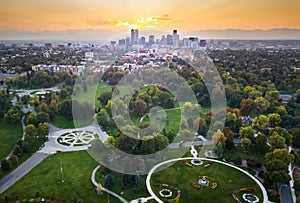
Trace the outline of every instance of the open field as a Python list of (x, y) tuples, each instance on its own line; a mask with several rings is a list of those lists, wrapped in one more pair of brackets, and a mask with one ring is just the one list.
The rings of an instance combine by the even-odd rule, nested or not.
[(18, 141), (22, 136), (23, 131), (21, 125), (16, 126), (16, 125), (11, 124), (4, 119), (0, 119), (0, 158), (1, 160), (7, 157), (7, 156), (14, 148)]
[[(251, 179), (247, 176), (241, 172), (233, 168), (216, 163), (206, 168), (203, 166), (209, 162), (205, 161), (203, 165), (190, 167), (178, 162), (166, 169), (153, 174), (151, 180), (152, 189), (158, 197), (160, 197), (159, 192), (161, 189), (166, 188), (168, 189), (170, 187), (155, 187), (154, 185), (157, 183), (162, 184), (166, 184), (172, 187), (178, 188), (181, 192), (180, 202), (197, 202), (201, 203), (212, 202), (218, 202), (235, 203), (235, 201), (232, 197), (232, 192), (239, 189), (249, 187), (254, 187), (260, 192), (254, 194), (262, 200), (262, 195), (259, 186)], [(192, 181), (197, 183), (199, 179), (199, 176), (208, 176), (210, 182), (216, 182), (218, 186), (214, 189), (211, 189), (210, 186), (203, 186), (199, 189), (193, 188), (190, 183)], [(177, 190), (171, 189), (173, 194), (169, 199), (175, 198), (177, 194)], [(185, 160), (189, 163), (191, 161)]]

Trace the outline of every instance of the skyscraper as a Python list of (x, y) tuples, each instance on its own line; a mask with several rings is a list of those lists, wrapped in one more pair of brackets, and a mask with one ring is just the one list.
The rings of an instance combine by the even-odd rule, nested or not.
[(155, 43), (155, 36), (153, 35), (149, 35), (149, 46), (150, 46)]
[(136, 29), (132, 29), (131, 32), (131, 44), (134, 45), (138, 44), (139, 36), (139, 31)]
[(179, 46), (179, 34), (177, 34), (177, 30), (173, 30), (173, 46), (174, 48), (178, 48)]

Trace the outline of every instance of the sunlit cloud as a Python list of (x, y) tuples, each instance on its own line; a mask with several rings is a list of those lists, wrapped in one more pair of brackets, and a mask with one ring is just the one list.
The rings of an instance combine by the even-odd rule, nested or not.
[(157, 27), (162, 25), (166, 22), (170, 22), (173, 20), (167, 15), (164, 15), (160, 16), (155, 16), (145, 17), (141, 17), (136, 20), (136, 22), (130, 22), (126, 21), (126, 22), (121, 21), (117, 21), (117, 22), (109, 20), (105, 21), (95, 21), (94, 24), (101, 25), (108, 25), (109, 23), (113, 24), (117, 27), (125, 27), (133, 29), (141, 28), (152, 29), (157, 28)]

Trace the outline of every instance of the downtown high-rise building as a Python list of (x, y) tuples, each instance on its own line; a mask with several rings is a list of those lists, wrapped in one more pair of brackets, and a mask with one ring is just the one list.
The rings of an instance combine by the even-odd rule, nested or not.
[(131, 44), (133, 45), (137, 45), (139, 41), (139, 33), (138, 29), (132, 29), (131, 32)]
[(173, 37), (172, 35), (173, 41), (173, 48), (179, 48), (179, 34), (177, 34), (177, 30), (173, 30)]

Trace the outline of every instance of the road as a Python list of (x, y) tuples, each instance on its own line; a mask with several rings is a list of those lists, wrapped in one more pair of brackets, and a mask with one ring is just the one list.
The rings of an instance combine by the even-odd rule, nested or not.
[(48, 156), (48, 154), (39, 152), (38, 152), (34, 154), (28, 159), (20, 166), (13, 171), (11, 173), (0, 180), (0, 194), (2, 193), (14, 184), (29, 172), (33, 168), (37, 165)]

